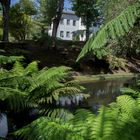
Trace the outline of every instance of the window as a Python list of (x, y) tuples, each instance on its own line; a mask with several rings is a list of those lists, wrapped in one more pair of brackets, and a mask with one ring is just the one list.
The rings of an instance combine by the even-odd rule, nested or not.
[(60, 22), (60, 24), (64, 24), (64, 19), (61, 19)]
[(70, 32), (68, 30), (66, 33), (66, 37), (69, 38), (70, 38)]
[(76, 22), (77, 21), (73, 20), (73, 26), (76, 26)]
[(70, 25), (70, 21), (71, 20), (67, 19), (67, 25)]
[(60, 31), (60, 37), (62, 37), (63, 39), (64, 35), (64, 31)]

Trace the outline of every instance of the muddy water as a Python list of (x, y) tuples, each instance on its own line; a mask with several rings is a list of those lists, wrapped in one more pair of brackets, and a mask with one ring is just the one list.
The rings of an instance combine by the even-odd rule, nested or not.
[(82, 102), (80, 106), (86, 108), (90, 108), (94, 111), (96, 112), (99, 107), (103, 105), (107, 105), (112, 102), (115, 101), (116, 97), (120, 95), (121, 93), (121, 88), (125, 87), (129, 87), (136, 84), (136, 78), (122, 78), (124, 79), (109, 80), (105, 81), (107, 80), (102, 80), (97, 82), (93, 82), (81, 84), (86, 88), (86, 92), (90, 94), (90, 97), (86, 100)]

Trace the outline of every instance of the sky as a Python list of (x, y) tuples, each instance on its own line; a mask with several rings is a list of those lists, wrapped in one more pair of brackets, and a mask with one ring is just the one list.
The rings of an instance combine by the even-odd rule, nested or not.
[[(69, 0), (65, 0), (65, 8), (69, 8), (67, 9), (71, 8), (71, 4), (70, 4)], [(18, 2), (20, 0), (11, 0), (11, 3), (14, 4)]]
[(11, 3), (14, 4), (18, 2), (20, 0), (11, 0)]

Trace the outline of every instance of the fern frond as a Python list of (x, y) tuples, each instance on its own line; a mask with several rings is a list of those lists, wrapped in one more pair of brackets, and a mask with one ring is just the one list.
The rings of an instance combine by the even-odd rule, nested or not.
[(114, 134), (114, 130), (115, 124), (114, 119), (116, 116), (116, 112), (114, 113), (115, 112), (110, 109), (105, 107), (103, 107), (99, 109), (99, 113), (95, 118), (93, 123), (91, 124), (95, 127), (92, 127), (91, 130), (92, 130), (90, 135), (91, 139), (111, 139), (111, 136), (112, 138)]
[(40, 110), (40, 114), (45, 115), (49, 116), (47, 117), (56, 118), (63, 118), (65, 120), (69, 120), (73, 118), (73, 114), (68, 110), (63, 108), (54, 108), (54, 109), (50, 107), (51, 108), (46, 109), (42, 109)]
[(57, 139), (64, 140), (84, 140), (81, 136), (77, 134), (73, 126), (73, 125), (70, 124), (61, 119), (54, 119), (45, 117), (41, 117), (43, 118), (40, 118), (29, 125), (16, 132), (16, 134), (24, 139), (31, 140), (59, 140)]
[(5, 103), (5, 107), (9, 110), (19, 111), (20, 110), (26, 108), (28, 104), (27, 105), (26, 98), (26, 93), (24, 92), (19, 91), (18, 89), (14, 89), (6, 87), (0, 87), (0, 101), (4, 102)]
[(70, 122), (74, 125), (77, 131), (77, 133), (79, 133), (82, 137), (83, 135), (84, 139), (89, 140), (91, 139), (90, 135), (92, 131), (91, 128), (93, 127), (93, 123), (95, 118), (95, 115), (90, 111), (83, 109), (79, 109), (81, 110), (77, 110), (73, 118)]
[(34, 83), (31, 88), (30, 91), (32, 91), (39, 87), (40, 86), (50, 82), (51, 81), (62, 81), (60, 80), (64, 79), (65, 76), (68, 76), (68, 71), (72, 70), (71, 69), (71, 68), (63, 66), (59, 67), (54, 67), (47, 70), (44, 70), (40, 71), (39, 76), (38, 74), (34, 81)]
[(25, 69), (25, 74), (30, 74), (37, 73), (39, 71), (38, 67), (38, 63), (39, 62), (36, 61), (32, 62), (29, 64), (28, 65)]
[(127, 95), (123, 95), (117, 98), (117, 104), (119, 107), (121, 111), (122, 112), (123, 112), (121, 115), (121, 120), (124, 122), (129, 122), (130, 120), (133, 121), (134, 119), (134, 115), (133, 117), (136, 106), (136, 104), (135, 100), (131, 97)]
[(123, 94), (130, 95), (132, 97), (137, 98), (138, 96), (139, 94), (140, 96), (140, 92), (138, 90), (130, 88), (122, 88), (121, 91)]
[(25, 58), (22, 56), (11, 56), (7, 57), (9, 56), (0, 55), (0, 64), (1, 64), (13, 63), (17, 61), (21, 61)]
[(98, 51), (97, 49), (103, 48), (103, 46), (110, 40), (108, 39), (113, 39), (113, 40), (124, 35), (133, 27), (135, 22), (138, 17), (140, 17), (140, 5), (139, 3), (135, 3), (135, 4), (128, 7), (118, 16), (114, 19), (109, 22), (104, 26), (101, 29), (98, 33), (96, 37), (91, 37), (85, 45), (78, 57), (76, 61), (78, 61), (82, 58), (88, 53), (92, 52), (97, 56)]
[[(54, 90), (63, 86), (63, 84), (53, 80), (51, 80), (47, 82), (40, 86), (38, 86), (33, 89), (34, 84), (34, 82), (32, 87), (32, 84), (29, 90), (30, 92), (29, 96), (30, 100), (32, 100), (38, 102), (39, 104), (48, 103), (52, 103), (54, 98), (53, 98), (52, 94), (53, 90)], [(31, 89), (33, 90), (30, 90)]]
[(11, 71), (13, 75), (20, 75), (18, 76), (23, 75), (24, 71), (24, 68), (22, 64), (18, 61), (17, 60), (13, 66), (12, 70)]

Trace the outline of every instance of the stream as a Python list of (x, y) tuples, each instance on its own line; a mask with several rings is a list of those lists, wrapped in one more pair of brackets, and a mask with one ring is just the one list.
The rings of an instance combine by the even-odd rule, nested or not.
[(86, 89), (86, 92), (90, 94), (90, 97), (82, 102), (80, 106), (84, 107), (85, 108), (89, 108), (93, 110), (95, 113), (99, 107), (103, 105), (107, 105), (112, 102), (115, 101), (116, 97), (118, 97), (121, 93), (121, 88), (126, 87), (130, 87), (136, 84), (136, 82), (137, 78), (119, 78), (121, 79), (111, 80), (102, 80), (94, 82), (86, 83), (82, 84), (82, 87), (83, 85)]

